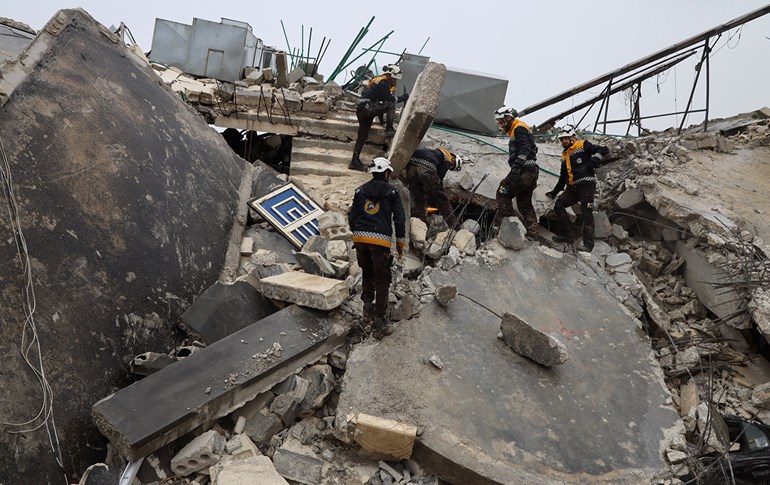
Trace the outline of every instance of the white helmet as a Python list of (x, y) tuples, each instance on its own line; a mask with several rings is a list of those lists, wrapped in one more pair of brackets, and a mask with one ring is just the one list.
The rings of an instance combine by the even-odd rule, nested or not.
[(463, 159), (458, 155), (452, 152), (451, 152), (444, 148), (438, 148), (444, 155), (445, 161), (453, 161), (455, 165), (452, 171), (460, 171), (463, 163)]
[(390, 161), (386, 158), (382, 157), (378, 157), (373, 160), (369, 166), (369, 173), (382, 173), (388, 171), (394, 171)]
[(518, 113), (515, 109), (505, 106), (500, 107), (502, 108), (497, 109), (494, 113), (494, 120), (500, 120), (505, 118), (505, 116), (510, 116), (515, 119), (518, 115)]
[(575, 129), (573, 125), (567, 124), (562, 127), (559, 132), (557, 136), (557, 138), (571, 137), (576, 135)]
[(402, 72), (401, 68), (397, 65), (393, 64), (390, 64), (383, 66), (383, 73), (390, 74), (393, 78), (398, 80), (402, 78)]

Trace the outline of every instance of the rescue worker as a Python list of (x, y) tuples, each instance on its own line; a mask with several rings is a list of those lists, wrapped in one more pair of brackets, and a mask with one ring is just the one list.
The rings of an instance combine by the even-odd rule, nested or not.
[(388, 182), (393, 169), (389, 160), (383, 157), (378, 157), (368, 166), (373, 179), (356, 189), (348, 218), (358, 262), (363, 274), (362, 289), (363, 313), (365, 326), (371, 324), (374, 337), (379, 339), (393, 331), (388, 314), (389, 293), (393, 258), (391, 254), (393, 225), (395, 228), (396, 247), (399, 258), (403, 256), (406, 245), (404, 211), (398, 189)]
[(427, 223), (427, 216), (426, 212), (428, 203), (436, 206), (450, 229), (455, 226), (457, 219), (453, 213), (453, 209), (443, 189), (443, 180), (448, 170), (459, 171), (462, 166), (462, 159), (455, 154), (443, 148), (432, 149), (426, 148), (418, 148), (412, 155), (406, 167), (407, 184), (412, 197), (411, 216), (418, 218)]
[[(572, 125), (565, 125), (557, 135), (563, 148), (561, 160), (561, 168), (559, 180), (553, 190), (545, 194), (550, 198), (556, 200), (554, 209), (560, 223), (562, 233), (557, 235), (553, 239), (558, 242), (572, 242), (575, 238), (566, 208), (579, 202), (582, 216), (582, 232), (583, 246), (580, 250), (591, 251), (594, 246), (594, 219), (593, 214), (594, 202), (597, 180), (595, 176), (596, 167), (600, 164), (604, 156), (608, 155), (609, 151), (607, 147), (593, 144), (585, 140), (578, 141), (576, 132)], [(555, 198), (566, 187), (564, 193)]]
[[(509, 152), (508, 163), (510, 170), (507, 176), (501, 181), (496, 194), (498, 210), (493, 222), (493, 226), (498, 227), (504, 217), (516, 215), (521, 219), (528, 232), (532, 231), (537, 227), (538, 222), (532, 199), (539, 175), (539, 167), (536, 161), (537, 147), (530, 127), (518, 118), (518, 114), (515, 109), (504, 106), (495, 111), (494, 116), (498, 124), (498, 130), (509, 136)], [(512, 200), (515, 196), (518, 213), (514, 210)]]
[(393, 126), (396, 103), (406, 103), (409, 96), (407, 92), (397, 97), (393, 95), (396, 89), (397, 80), (402, 78), (402, 71), (398, 65), (385, 65), (383, 69), (383, 75), (374, 78), (370, 81), (367, 89), (362, 93), (357, 105), (356, 112), (359, 125), (353, 156), (348, 168), (365, 172), (367, 168), (360, 160), (360, 155), (368, 136), (375, 117), (385, 115), (386, 130), (384, 135), (389, 136), (396, 134)]

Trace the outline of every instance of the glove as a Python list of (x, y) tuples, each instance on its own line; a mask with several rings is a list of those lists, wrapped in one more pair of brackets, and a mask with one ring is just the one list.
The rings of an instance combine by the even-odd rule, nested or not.
[(554, 199), (557, 197), (557, 193), (554, 191), (549, 191), (548, 193), (547, 191), (545, 195), (549, 198), (553, 200)]
[(601, 165), (602, 159), (599, 157), (595, 156), (590, 159), (592, 164), (594, 168), (598, 167)]
[(406, 104), (409, 98), (409, 94), (405, 92), (397, 98), (397, 103), (402, 103)]
[(405, 253), (405, 249), (404, 246), (398, 245), (397, 244), (397, 249), (398, 257), (401, 258), (403, 257)]

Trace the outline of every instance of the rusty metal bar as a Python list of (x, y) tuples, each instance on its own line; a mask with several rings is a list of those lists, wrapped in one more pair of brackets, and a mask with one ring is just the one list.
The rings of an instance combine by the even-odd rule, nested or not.
[(634, 70), (699, 43), (707, 39), (770, 13), (770, 4), (762, 7), (709, 30), (672, 45), (655, 53), (637, 60), (615, 70), (547, 99), (519, 111), (520, 116), (530, 114), (601, 84), (626, 73)]
[[(681, 114), (687, 113), (684, 111), (678, 111), (674, 112), (640, 117), (638, 119), (640, 120), (656, 118)], [(611, 120), (607, 121), (607, 124), (626, 123), (633, 118), (627, 118), (625, 119), (615, 120)], [(688, 112), (693, 113), (704, 112), (706, 109), (697, 109), (695, 110), (691, 110)]]

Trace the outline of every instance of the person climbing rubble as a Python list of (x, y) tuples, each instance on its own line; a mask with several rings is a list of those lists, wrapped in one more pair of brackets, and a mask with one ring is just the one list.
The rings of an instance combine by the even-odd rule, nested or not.
[[(500, 182), (496, 195), (498, 210), (493, 222), (493, 227), (499, 227), (503, 218), (515, 215), (521, 219), (528, 232), (532, 232), (536, 229), (538, 222), (532, 199), (539, 175), (539, 167), (536, 161), (537, 147), (530, 127), (518, 118), (518, 114), (515, 109), (504, 106), (495, 111), (494, 117), (497, 122), (499, 132), (507, 134), (509, 138), (509, 152), (508, 163), (510, 170), (506, 177)], [(514, 210), (512, 201), (515, 196), (518, 212)]]
[(457, 171), (461, 170), (463, 160), (457, 155), (444, 148), (431, 149), (427, 148), (418, 148), (412, 155), (407, 164), (405, 172), (408, 186), (412, 197), (411, 216), (418, 218), (427, 223), (427, 204), (429, 203), (436, 206), (450, 229), (455, 226), (457, 219), (453, 213), (453, 209), (443, 187), (443, 179), (449, 170)]
[[(583, 246), (578, 249), (590, 252), (594, 246), (594, 200), (597, 182), (595, 175), (596, 168), (609, 152), (607, 147), (593, 144), (584, 140), (578, 141), (576, 131), (572, 125), (564, 125), (557, 135), (563, 148), (561, 160), (561, 168), (559, 180), (553, 190), (545, 194), (550, 198), (556, 199), (554, 210), (558, 218), (561, 232), (554, 237), (555, 242), (573, 242), (576, 238), (566, 208), (579, 202), (581, 210)], [(566, 189), (557, 199), (557, 195), (566, 187)]]
[(371, 325), (374, 337), (379, 339), (392, 333), (393, 328), (389, 321), (388, 308), (393, 258), (391, 254), (393, 225), (395, 227), (396, 247), (399, 258), (403, 257), (406, 245), (405, 218), (403, 207), (398, 189), (388, 182), (393, 170), (390, 161), (382, 156), (373, 160), (369, 166), (369, 171), (374, 178), (356, 189), (348, 218), (358, 262), (363, 274), (362, 288), (363, 314), (364, 326)]
[(386, 130), (385, 128), (385, 136), (392, 136), (396, 133), (393, 126), (396, 103), (406, 103), (410, 95), (405, 92), (397, 97), (393, 95), (396, 89), (397, 82), (402, 76), (402, 72), (399, 66), (392, 64), (383, 67), (383, 75), (376, 77), (369, 82), (368, 87), (362, 94), (357, 104), (356, 113), (359, 125), (354, 151), (349, 167), (354, 170), (367, 171), (366, 167), (360, 160), (360, 155), (368, 136), (375, 117), (385, 115)]

